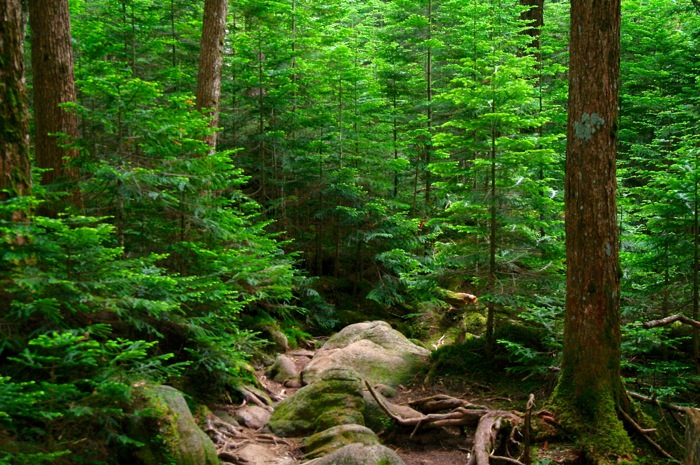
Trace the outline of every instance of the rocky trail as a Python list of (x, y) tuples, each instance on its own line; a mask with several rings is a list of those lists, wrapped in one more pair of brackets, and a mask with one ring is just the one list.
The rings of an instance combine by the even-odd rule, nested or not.
[[(244, 402), (239, 405), (220, 406), (207, 416), (205, 429), (216, 445), (222, 465), (325, 465), (329, 464), (366, 465), (390, 464), (401, 465), (489, 464), (488, 449), (502, 443), (499, 454), (505, 454), (502, 462), (519, 464), (526, 405), (518, 406), (522, 413), (488, 408), (488, 391), (478, 394), (467, 386), (422, 385), (417, 375), (427, 362), (429, 351), (414, 344), (383, 322), (367, 322), (347, 327), (327, 341), (318, 351), (292, 350), (278, 356), (273, 364), (256, 372), (261, 386), (242, 389)], [(551, 449), (546, 454), (553, 463), (569, 464), (578, 462), (576, 451)], [(499, 430), (507, 434), (496, 437)]]

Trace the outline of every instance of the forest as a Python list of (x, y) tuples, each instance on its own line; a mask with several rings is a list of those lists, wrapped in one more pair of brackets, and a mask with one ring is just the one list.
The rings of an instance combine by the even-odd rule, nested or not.
[[(600, 4), (585, 11), (596, 25), (612, 21), (601, 7), (620, 8), (620, 1), (556, 0), (239, 0), (0, 0), (0, 419), (0, 464), (120, 463), (115, 449), (139, 446), (126, 426), (129, 417), (143, 415), (136, 400), (144, 383), (168, 384), (186, 393), (193, 406), (239, 401), (237, 387), (254, 380), (258, 360), (275, 351), (275, 335), (282, 334), (291, 347), (308, 347), (353, 322), (383, 320), (431, 350), (431, 359), (448, 378), (492, 383), (507, 382), (538, 393), (540, 406), (562, 411), (575, 404), (573, 417), (562, 416), (592, 463), (676, 463), (685, 454), (684, 428), (677, 412), (700, 401), (700, 7), (696, 0), (622, 0), (619, 30), (619, 69), (611, 51), (614, 91), (605, 114), (588, 110), (572, 127), (573, 83), (597, 79), (601, 58), (589, 54), (575, 72), (572, 31), (581, 4)], [(611, 388), (577, 397), (564, 387), (578, 357), (565, 354), (576, 314), (568, 309), (573, 287), (610, 303), (601, 317), (612, 350), (601, 355)], [(604, 255), (569, 255), (569, 247), (603, 235), (597, 216), (584, 217), (580, 237), (568, 229), (577, 212), (569, 203), (572, 134), (582, 141), (613, 133), (612, 154), (580, 185), (582, 197), (613, 193)], [(612, 256), (613, 288), (577, 280), (577, 271), (597, 268)], [(660, 432), (651, 446), (622, 419), (623, 413)]]

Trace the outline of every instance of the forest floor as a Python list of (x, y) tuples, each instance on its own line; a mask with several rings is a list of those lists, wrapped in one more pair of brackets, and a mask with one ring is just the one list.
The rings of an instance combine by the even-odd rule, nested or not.
[[(411, 439), (412, 427), (391, 424), (387, 429), (379, 434), (384, 445), (393, 449), (407, 465), (462, 465), (468, 462), (473, 440), (474, 432), (472, 428), (446, 427), (432, 429), (420, 432)], [(523, 390), (533, 387), (532, 383), (518, 383), (513, 380), (501, 380), (496, 383), (474, 380), (437, 377), (434, 381), (427, 383), (417, 379), (411, 386), (401, 386), (398, 390), (398, 395), (390, 400), (397, 404), (406, 404), (415, 400), (441, 394), (462, 399), (491, 408), (511, 411), (515, 413), (523, 412), (530, 392)], [(534, 462), (568, 465), (580, 464), (580, 453), (570, 444), (549, 443), (545, 441), (534, 445)], [(274, 446), (278, 456), (293, 457), (299, 463), (303, 463), (303, 453), (300, 448), (300, 440), (280, 440)], [(259, 373), (262, 384), (273, 397), (288, 397), (296, 391), (265, 378), (263, 374)], [(269, 441), (270, 435), (260, 432), (260, 444), (270, 448)], [(535, 394), (540, 396), (538, 405), (543, 404), (548, 394), (545, 387)], [(256, 431), (248, 431), (250, 440), (255, 441)]]

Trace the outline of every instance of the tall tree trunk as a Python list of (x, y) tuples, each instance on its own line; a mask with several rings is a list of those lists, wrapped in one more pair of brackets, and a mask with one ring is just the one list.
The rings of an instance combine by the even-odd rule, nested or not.
[[(31, 30), (34, 103), (35, 144), (35, 159), (37, 167), (48, 170), (42, 174), (42, 185), (49, 185), (61, 180), (70, 183), (78, 179), (78, 170), (70, 166), (70, 160), (77, 156), (77, 150), (72, 148), (63, 148), (65, 144), (78, 137), (78, 118), (75, 112), (62, 108), (62, 104), (76, 101), (76, 96), (73, 65), (73, 55), (68, 0), (29, 0), (29, 18)], [(80, 195), (73, 185), (68, 187), (72, 192), (72, 203), (80, 208), (81, 202)], [(55, 213), (60, 210), (56, 205), (43, 212), (47, 214)], [(62, 140), (56, 133), (65, 134), (69, 140)]]
[[(0, 202), (15, 197), (31, 195), (31, 181), (29, 157), (29, 129), (26, 88), (24, 83), (23, 34), (24, 27), (20, 0), (0, 0), (0, 72), (0, 127), (2, 131), (0, 135)], [(1, 218), (17, 221), (23, 220), (26, 216), (26, 212), (16, 211), (9, 214), (10, 218)]]
[[(692, 317), (696, 322), (700, 316), (700, 275), (700, 229), (699, 218), (700, 208), (698, 194), (698, 154), (696, 150), (695, 158), (694, 175), (694, 191), (693, 240), (694, 247), (693, 260), (693, 274), (692, 281), (693, 285), (692, 304)], [(693, 356), (696, 368), (696, 373), (700, 373), (700, 331), (694, 325), (692, 334)]]
[(540, 61), (540, 43), (541, 29), (543, 25), (543, 18), (544, 0), (520, 0), (521, 6), (528, 7), (528, 10), (522, 12), (520, 18), (521, 20), (525, 21), (528, 27), (523, 32), (533, 38), (529, 46), (537, 53), (538, 61)]
[(570, 67), (565, 187), (566, 257), (566, 305), (563, 356), (560, 377), (553, 399), (564, 425), (578, 433), (585, 451), (593, 463), (609, 463), (632, 452), (632, 445), (617, 415), (618, 408), (629, 411), (630, 407), (621, 381), (620, 280), (616, 193), (616, 155), (618, 103), (620, 26), (620, 0), (573, 0), (571, 6)]
[[(228, 9), (228, 0), (205, 0), (204, 9), (203, 27), (201, 40), (197, 87), (196, 94), (196, 108), (200, 110), (208, 110), (211, 118), (211, 127), (218, 127), (220, 92), (224, 45), (226, 29), (226, 20)], [(216, 145), (216, 132), (204, 137), (205, 142), (215, 151)]]
[(429, 0), (427, 8), (428, 30), (427, 41), (428, 39), (428, 46), (426, 58), (426, 93), (427, 107), (426, 111), (427, 123), (427, 139), (425, 147), (424, 161), (425, 165), (424, 173), (425, 177), (425, 192), (426, 212), (429, 207), (431, 200), (431, 195), (432, 183), (430, 167), (432, 160), (433, 143), (432, 145), (433, 123), (433, 48), (432, 44), (433, 34), (433, 7), (432, 0)]

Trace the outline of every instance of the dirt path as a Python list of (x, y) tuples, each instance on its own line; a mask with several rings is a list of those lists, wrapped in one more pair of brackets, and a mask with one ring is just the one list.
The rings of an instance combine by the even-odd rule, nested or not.
[[(449, 427), (420, 431), (411, 438), (412, 428), (392, 424), (378, 434), (384, 445), (394, 450), (407, 465), (462, 465), (468, 462), (473, 441), (474, 432), (471, 428)], [(278, 438), (262, 429), (254, 429), (243, 426), (236, 426), (237, 431), (235, 440), (229, 441), (225, 454), (219, 454), (223, 465), (297, 465), (305, 462), (301, 448), (301, 439)], [(401, 386), (397, 391), (398, 395), (390, 400), (395, 404), (405, 404), (415, 400), (439, 394), (444, 394), (482, 404), (490, 404), (494, 399), (486, 396), (472, 395), (485, 387), (481, 385), (466, 385), (446, 387), (440, 384), (429, 386), (419, 385), (407, 388)], [(286, 386), (266, 378), (262, 370), (257, 375), (261, 383), (273, 400), (278, 401), (294, 394), (300, 387), (292, 385)], [(548, 448), (540, 449), (540, 459), (549, 458), (554, 464), (571, 464), (578, 463), (578, 453), (570, 448)], [(289, 351), (286, 355), (293, 360), (300, 372), (313, 356), (314, 352), (306, 350)], [(234, 417), (239, 406), (229, 405), (219, 408)], [(496, 399), (501, 404), (508, 399)], [(509, 409), (516, 409), (509, 401)]]

